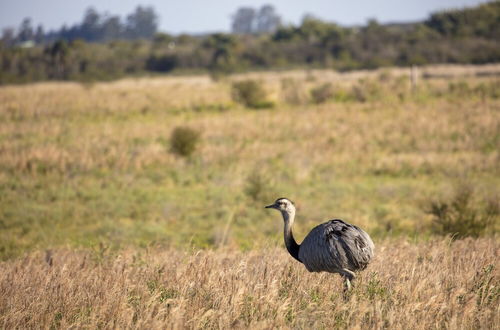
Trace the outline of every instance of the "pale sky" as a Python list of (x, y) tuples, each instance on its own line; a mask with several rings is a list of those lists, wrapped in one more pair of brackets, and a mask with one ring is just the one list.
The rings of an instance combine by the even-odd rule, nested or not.
[(101, 12), (106, 12), (123, 17), (134, 10), (136, 6), (141, 5), (153, 6), (160, 17), (160, 31), (176, 34), (183, 33), (229, 32), (230, 28), (231, 16), (240, 6), (249, 6), (257, 8), (264, 4), (272, 4), (285, 22), (298, 24), (306, 12), (322, 19), (345, 25), (363, 24), (370, 18), (374, 18), (383, 23), (412, 21), (421, 20), (427, 17), (429, 13), (444, 9), (468, 7), (487, 2), (483, 0), (345, 0), (341, 1), (329, 0), (278, 0), (256, 1), (232, 0), (185, 0), (181, 1), (155, 0), (140, 1), (130, 0), (0, 0), (0, 30), (6, 27), (18, 27), (24, 17), (31, 17), (35, 26), (41, 23), (46, 30), (58, 29), (64, 24), (70, 26), (81, 21), (85, 10), (91, 6)]

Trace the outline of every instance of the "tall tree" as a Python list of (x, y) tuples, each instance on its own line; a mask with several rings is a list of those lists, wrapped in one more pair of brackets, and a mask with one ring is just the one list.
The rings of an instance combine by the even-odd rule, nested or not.
[(45, 35), (44, 30), (42, 25), (38, 25), (34, 36), (34, 40), (36, 44), (41, 44), (43, 43), (45, 39)]
[(85, 13), (82, 24), (80, 29), (82, 34), (82, 36), (85, 40), (92, 41), (98, 41), (101, 28), (100, 23), (101, 17), (97, 11), (93, 8), (89, 8)]
[(103, 41), (107, 41), (114, 40), (121, 38), (123, 34), (123, 27), (121, 23), (120, 18), (117, 16), (111, 16), (104, 19), (101, 29), (102, 31), (100, 39)]
[(65, 79), (69, 77), (67, 77), (68, 69), (67, 71), (69, 53), (70, 51), (69, 47), (66, 41), (62, 40), (59, 40), (52, 45), (45, 48), (45, 52), (50, 58), (50, 69), (49, 77), (53, 79)]
[(256, 32), (261, 33), (274, 33), (281, 24), (281, 17), (276, 13), (275, 8), (271, 5), (265, 5), (260, 8), (256, 18), (257, 22), (256, 27)]
[(240, 7), (237, 11), (232, 17), (232, 32), (238, 34), (251, 34), (254, 30), (254, 23), (256, 15), (255, 9), (248, 7)]
[(152, 7), (146, 7), (138, 6), (135, 11), (135, 12), (127, 16), (126, 29), (126, 33), (127, 37), (134, 39), (148, 39), (152, 38), (157, 31), (158, 27), (158, 16)]
[(93, 8), (88, 8), (84, 16), (84, 18), (80, 28), (80, 33), (82, 38), (89, 41), (98, 41), (100, 35), (101, 29), (100, 23), (101, 19), (100, 14)]
[(19, 29), (18, 35), (17, 37), (18, 41), (23, 42), (31, 40), (35, 39), (34, 38), (34, 33), (31, 20), (30, 18), (25, 18), (22, 22)]
[(3, 46), (12, 46), (15, 42), (15, 32), (14, 28), (4, 28), (2, 32), (2, 40)]

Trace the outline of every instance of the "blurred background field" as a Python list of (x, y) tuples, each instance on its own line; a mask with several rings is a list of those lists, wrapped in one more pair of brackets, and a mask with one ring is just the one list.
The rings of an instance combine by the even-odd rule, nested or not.
[(248, 250), (282, 244), (282, 220), (262, 208), (283, 195), (298, 203), (296, 236), (299, 240), (316, 224), (327, 219), (340, 218), (364, 227), (375, 239), (401, 236), (426, 239), (436, 234), (456, 234), (463, 236), (493, 235), (498, 231), (499, 197), (500, 69), (498, 65), (472, 66), (441, 65), (418, 68), (416, 86), (412, 87), (409, 68), (342, 73), (326, 70), (303, 70), (241, 74), (215, 79), (206, 76), (130, 78), (111, 82), (48, 82), (17, 86), (0, 86), (0, 257), (5, 260), (31, 250), (65, 246), (115, 249), (132, 246), (137, 247), (207, 248), (226, 247)]

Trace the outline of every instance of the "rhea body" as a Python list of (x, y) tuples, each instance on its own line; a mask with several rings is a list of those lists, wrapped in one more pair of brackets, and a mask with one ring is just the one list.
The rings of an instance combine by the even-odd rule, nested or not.
[(338, 273), (344, 278), (345, 290), (349, 290), (355, 277), (355, 272), (365, 269), (373, 257), (374, 253), (374, 245), (371, 239), (367, 233), (358, 227), (347, 223), (339, 219), (331, 220), (315, 227), (311, 231), (304, 239), (300, 245), (295, 241), (292, 230), (292, 226), (294, 222), (296, 210), (293, 202), (286, 198), (279, 198), (272, 204), (265, 207), (278, 210), (282, 215), (284, 222), (284, 239), (287, 250), (295, 259), (304, 264), (307, 270), (311, 272), (323, 272)]

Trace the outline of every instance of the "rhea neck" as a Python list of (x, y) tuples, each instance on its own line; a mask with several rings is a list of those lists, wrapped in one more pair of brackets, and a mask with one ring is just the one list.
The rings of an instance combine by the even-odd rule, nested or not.
[(291, 256), (300, 262), (299, 255), (299, 251), (300, 247), (295, 240), (292, 231), (292, 226), (294, 221), (295, 215), (295, 210), (289, 210), (285, 211), (281, 211), (284, 221), (284, 239), (286, 247)]

